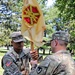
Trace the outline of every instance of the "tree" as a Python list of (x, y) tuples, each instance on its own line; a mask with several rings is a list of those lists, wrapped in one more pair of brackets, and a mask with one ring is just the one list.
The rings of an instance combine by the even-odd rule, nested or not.
[(75, 28), (74, 30), (75, 24), (75, 8), (74, 10), (75, 4), (75, 0), (65, 0), (67, 1), (63, 0), (56, 0), (56, 4), (55, 5), (58, 9), (60, 12), (58, 16), (58, 19), (59, 17), (61, 22), (59, 28), (62, 24), (62, 29), (65, 30), (67, 30), (70, 34), (71, 38), (70, 41), (71, 39), (70, 43), (70, 47), (68, 47), (72, 50), (74, 50), (75, 48), (75, 41), (74, 43), (75, 39), (74, 36), (75, 38)]
[[(0, 38), (4, 40), (2, 40), (5, 44), (3, 45), (7, 44), (6, 40), (5, 42), (4, 39), (9, 40), (9, 37), (8, 37), (10, 34), (11, 33), (14, 31), (16, 31), (20, 30), (21, 25), (21, 21), (22, 15), (21, 17), (22, 11), (23, 1), (21, 0), (1, 0), (0, 3), (0, 8), (1, 6), (0, 13), (0, 20), (1, 18), (0, 23), (0, 29), (2, 33), (3, 31), (4, 36), (3, 34), (3, 38)], [(55, 14), (54, 11), (54, 9), (57, 10), (55, 9), (57, 8), (51, 8), (47, 7), (47, 0), (37, 0), (42, 10), (44, 15), (45, 21), (47, 28), (44, 34), (45, 34), (45, 38), (48, 37), (52, 36), (51, 35), (52, 32), (53, 34), (53, 30), (54, 31), (52, 27), (53, 27), (53, 23), (50, 21), (54, 21), (52, 19), (56, 18), (54, 16), (56, 15), (53, 15), (52, 14), (52, 10), (54, 14)]]
[(74, 10), (75, 4), (75, 0), (65, 0), (67, 1), (63, 0), (56, 0), (56, 5), (60, 11), (60, 14), (58, 15), (63, 16), (64, 19), (62, 20), (67, 21), (75, 19), (75, 8)]
[[(19, 14), (20, 11), (18, 10), (18, 6), (19, 4), (17, 4), (17, 0), (16, 1), (10, 0), (9, 1), (8, 0), (2, 0), (0, 1), (0, 32), (2, 32), (4, 35), (1, 37), (1, 41), (0, 42), (2, 41), (2, 44), (1, 45), (9, 45), (10, 42), (9, 42), (9, 36), (11, 32), (16, 31), (17, 31), (19, 26), (20, 26), (21, 23), (21, 20), (20, 17), (22, 16)], [(17, 4), (17, 5), (16, 4)]]

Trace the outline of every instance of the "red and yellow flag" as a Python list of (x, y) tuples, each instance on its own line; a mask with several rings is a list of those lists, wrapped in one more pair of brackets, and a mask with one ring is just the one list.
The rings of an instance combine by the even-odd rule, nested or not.
[(25, 38), (28, 39), (28, 40), (33, 42), (36, 46), (40, 47), (42, 44), (43, 37), (43, 33), (45, 29), (45, 23), (44, 19), (43, 14), (39, 6), (39, 5), (36, 0), (25, 0), (23, 1), (24, 3), (22, 11), (22, 22), (21, 31)]

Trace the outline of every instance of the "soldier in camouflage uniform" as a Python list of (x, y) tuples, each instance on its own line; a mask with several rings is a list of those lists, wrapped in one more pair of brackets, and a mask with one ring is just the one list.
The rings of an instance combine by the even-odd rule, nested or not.
[[(67, 46), (69, 41), (69, 34), (66, 32), (62, 31), (58, 31), (52, 35), (52, 40), (50, 42), (51, 47), (53, 54), (46, 57), (40, 64), (40, 65), (37, 66), (36, 69), (31, 71), (29, 75), (75, 75), (75, 65), (74, 61), (71, 56), (70, 54), (66, 49)], [(32, 63), (33, 65), (35, 64), (33, 63)]]
[(11, 35), (12, 42), (11, 40), (11, 42), (13, 46), (14, 47), (10, 50), (3, 56), (2, 61), (2, 66), (4, 70), (4, 74), (2, 75), (28, 75), (28, 74), (30, 71), (29, 63), (31, 59), (31, 55), (33, 54), (32, 58), (33, 56), (33, 59), (35, 59), (39, 56), (38, 55), (37, 51), (32, 52), (32, 54), (30, 54), (30, 49), (23, 49), (24, 43), (24, 39), (22, 35), (21, 36), (21, 32), (13, 32)]

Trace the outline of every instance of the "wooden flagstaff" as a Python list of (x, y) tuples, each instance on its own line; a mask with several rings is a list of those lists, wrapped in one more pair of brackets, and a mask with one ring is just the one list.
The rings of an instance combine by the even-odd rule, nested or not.
[(32, 35), (30, 31), (31, 29), (30, 27), (28, 30), (31, 40), (30, 42), (31, 44), (31, 51), (35, 50), (34, 49), (34, 44), (32, 39)]
[(31, 51), (35, 50), (34, 49), (34, 44), (35, 43), (31, 42)]

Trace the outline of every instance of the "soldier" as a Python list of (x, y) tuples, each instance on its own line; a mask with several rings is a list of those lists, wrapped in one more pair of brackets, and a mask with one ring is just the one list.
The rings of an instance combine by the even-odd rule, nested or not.
[(28, 74), (30, 70), (29, 62), (31, 61), (31, 55), (33, 60), (34, 58), (34, 60), (38, 58), (38, 54), (36, 50), (31, 52), (30, 54), (30, 49), (23, 49), (24, 43), (24, 39), (22, 35), (21, 36), (21, 32), (13, 32), (10, 37), (11, 37), (12, 40), (11, 43), (13, 46), (14, 47), (10, 50), (3, 56), (2, 61), (2, 66), (4, 70), (4, 74), (2, 75), (28, 75)]
[[(50, 44), (53, 54), (46, 57), (40, 64), (40, 65), (37, 66), (35, 70), (34, 68), (30, 73), (29, 75), (75, 75), (75, 68), (74, 61), (71, 56), (69, 52), (65, 49), (67, 49), (67, 47), (69, 40), (69, 34), (67, 32), (63, 31), (58, 31), (52, 35), (52, 41), (51, 39)], [(35, 63), (32, 62), (33, 66)]]

